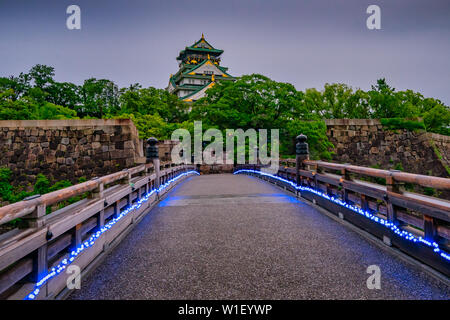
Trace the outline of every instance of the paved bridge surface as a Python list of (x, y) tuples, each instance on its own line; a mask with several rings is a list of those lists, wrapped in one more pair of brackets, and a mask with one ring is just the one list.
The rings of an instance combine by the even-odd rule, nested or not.
[[(87, 277), (82, 279), (81, 289), (74, 292), (69, 299), (416, 299), (449, 299), (448, 288), (439, 283), (416, 267), (402, 260), (364, 238), (354, 231), (323, 214), (318, 209), (270, 184), (249, 176), (223, 174), (191, 177), (172, 190), (106, 258), (102, 264)], [(366, 283), (370, 275), (366, 273), (367, 267), (374, 264), (381, 267), (381, 290), (368, 290)]]

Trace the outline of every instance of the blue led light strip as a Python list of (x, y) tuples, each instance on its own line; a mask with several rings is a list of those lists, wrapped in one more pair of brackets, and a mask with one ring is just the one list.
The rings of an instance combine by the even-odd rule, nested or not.
[(51, 269), (51, 271), (36, 283), (32, 292), (27, 295), (24, 300), (31, 300), (35, 299), (39, 292), (41, 287), (52, 278), (61, 273), (68, 265), (72, 263), (79, 254), (86, 249), (92, 246), (99, 237), (125, 216), (132, 211), (140, 208), (143, 203), (147, 202), (154, 193), (159, 193), (171, 184), (186, 175), (195, 174), (199, 175), (198, 171), (187, 171), (169, 180), (157, 189), (153, 189), (135, 203), (123, 210), (118, 216), (113, 219), (72, 251), (71, 252), (68, 258), (63, 259), (59, 264)]
[(291, 181), (278, 176), (266, 173), (260, 171), (245, 169), (234, 172), (234, 174), (245, 173), (255, 173), (264, 176), (270, 177), (288, 184), (297, 190), (311, 192), (319, 196), (335, 203), (353, 211), (392, 230), (396, 234), (401, 237), (414, 243), (418, 242), (423, 244), (429, 247), (433, 248), (433, 252), (437, 254), (441, 257), (447, 261), (450, 261), (450, 255), (442, 250), (436, 242), (432, 242), (425, 239), (421, 237), (417, 237), (410, 233), (397, 227), (394, 223), (388, 221), (388, 220), (380, 218), (360, 208), (347, 203), (341, 199), (330, 196), (327, 194), (305, 186), (299, 186), (295, 183)]

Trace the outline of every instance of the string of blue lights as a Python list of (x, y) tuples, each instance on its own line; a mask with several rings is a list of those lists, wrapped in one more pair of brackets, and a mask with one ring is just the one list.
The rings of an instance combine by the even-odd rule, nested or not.
[(442, 250), (436, 242), (429, 241), (419, 236), (419, 237), (399, 228), (393, 223), (379, 217), (371, 213), (353, 205), (347, 203), (341, 199), (330, 196), (327, 194), (312, 188), (305, 186), (300, 186), (295, 183), (294, 182), (275, 175), (255, 170), (246, 169), (235, 171), (234, 174), (247, 173), (253, 173), (272, 178), (281, 181), (290, 185), (297, 190), (302, 191), (308, 191), (353, 211), (392, 230), (397, 235), (405, 239), (416, 243), (420, 243), (432, 248), (434, 253), (438, 254), (439, 256), (447, 261), (450, 261), (450, 255)]
[(34, 300), (39, 293), (42, 286), (51, 279), (61, 273), (69, 265), (73, 262), (80, 253), (93, 245), (98, 238), (129, 213), (140, 208), (143, 203), (147, 202), (154, 193), (159, 193), (171, 184), (186, 175), (195, 174), (199, 175), (198, 171), (187, 171), (176, 176), (160, 186), (158, 189), (154, 189), (147, 193), (135, 203), (125, 209), (116, 217), (115, 217), (96, 232), (92, 236), (77, 247), (70, 253), (69, 257), (62, 260), (58, 265), (53, 268), (35, 284), (33, 291), (26, 296), (24, 300)]

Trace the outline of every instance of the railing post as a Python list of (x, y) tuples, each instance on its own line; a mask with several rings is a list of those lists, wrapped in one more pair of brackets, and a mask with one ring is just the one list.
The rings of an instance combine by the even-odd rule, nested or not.
[[(345, 187), (343, 183), (345, 181), (351, 181), (351, 178), (349, 173), (348, 170), (347, 171), (345, 167), (341, 170), (341, 174), (340, 185), (342, 188), (342, 193), (341, 195), (343, 200), (347, 203), (349, 203), (348, 191)], [(343, 165), (348, 165), (348, 163), (347, 163)]]
[(148, 162), (152, 161), (153, 163), (154, 168), (156, 177), (155, 180), (155, 189), (159, 188), (160, 184), (160, 162), (159, 157), (158, 146), (157, 147), (158, 140), (156, 138), (152, 137), (147, 140), (146, 157)]
[(33, 270), (29, 277), (29, 281), (34, 282), (38, 282), (48, 271), (47, 248), (48, 248), (47, 244), (44, 244), (44, 245), (38, 248), (34, 254), (33, 259)]
[(92, 194), (92, 198), (103, 198), (104, 192), (104, 183), (102, 182), (101, 184), (100, 182), (97, 188), (93, 190)]
[(40, 205), (38, 205), (34, 211), (30, 216), (31, 220), (29, 222), (29, 226), (32, 227), (39, 228), (45, 225), (45, 222), (44, 217), (46, 214), (46, 205), (44, 204)]
[(424, 231), (424, 238), (429, 241), (434, 242), (438, 242), (438, 237), (436, 220), (434, 218), (427, 215), (423, 215), (424, 225), (423, 227)]
[[(92, 193), (92, 198), (104, 199), (104, 184), (102, 181), (98, 186)], [(97, 220), (97, 222), (98, 228), (102, 228), (104, 225), (105, 220), (104, 215), (104, 208), (98, 213)], [(106, 200), (104, 200), (104, 207), (106, 206)]]
[(129, 185), (132, 189), (132, 191), (128, 194), (127, 201), (127, 205), (131, 205), (132, 201), (132, 196), (134, 185), (135, 184), (131, 183), (132, 173), (127, 169), (122, 170), (127, 172), (127, 174), (121, 182), (123, 184)]
[[(48, 269), (47, 250), (48, 246), (46, 242), (36, 250), (32, 256), (33, 262), (33, 266), (32, 273), (28, 277), (29, 281), (34, 282), (38, 281), (47, 273)], [(36, 206), (35, 210), (29, 215), (23, 218), (28, 222), (28, 226), (32, 228), (42, 228), (45, 224), (46, 206), (45, 204), (41, 204)], [(35, 195), (26, 198), (23, 200), (31, 200), (40, 197), (40, 195)], [(51, 239), (52, 235), (47, 232), (47, 240)]]
[(113, 217), (116, 218), (120, 215), (120, 200), (116, 200), (116, 201), (113, 206), (114, 210), (114, 212)]
[[(41, 205), (37, 205), (33, 212), (29, 215), (24, 217), (23, 219), (27, 222), (28, 227), (33, 228), (39, 228), (45, 225), (45, 221), (44, 218), (46, 214), (46, 205), (44, 204), (39, 204)], [(25, 200), (23, 201), (32, 200), (40, 197), (41, 195), (37, 194), (39, 195), (34, 195), (23, 199)]]
[(387, 190), (391, 192), (400, 193), (401, 193), (401, 185), (398, 181), (397, 183), (393, 177), (393, 173), (397, 172), (401, 172), (398, 170), (391, 170), (393, 169), (389, 170), (389, 174), (386, 178), (386, 182)]
[(368, 201), (366, 197), (366, 195), (362, 194), (360, 196), (361, 208), (362, 210), (367, 211), (369, 210), (369, 206)]
[[(389, 170), (389, 174), (386, 178), (386, 189), (388, 192), (401, 193), (399, 186), (395, 181), (393, 177), (393, 173), (400, 171), (398, 170)], [(388, 195), (386, 200), (387, 212), (387, 217), (388, 221), (396, 224), (398, 223), (396, 209), (389, 199)]]
[(296, 184), (300, 186), (301, 182), (300, 169), (304, 169), (306, 165), (302, 162), (305, 160), (309, 160), (309, 150), (307, 140), (307, 136), (302, 134), (301, 134), (296, 137)]

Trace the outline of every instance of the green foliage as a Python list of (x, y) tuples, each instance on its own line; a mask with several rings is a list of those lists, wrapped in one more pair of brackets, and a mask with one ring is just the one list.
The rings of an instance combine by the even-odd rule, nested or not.
[(190, 117), (191, 121), (202, 119), (204, 126), (215, 127), (222, 131), (228, 128), (239, 128), (246, 130), (251, 128), (262, 129), (280, 129), (280, 138), (281, 142), (280, 154), (289, 155), (294, 153), (295, 137), (301, 133), (307, 134), (312, 157), (316, 158), (331, 159), (330, 148), (334, 147), (326, 138), (326, 127), (319, 114), (312, 112), (314, 104), (319, 101), (321, 94), (311, 89), (305, 94), (296, 90), (291, 84), (276, 82), (264, 76), (257, 74), (243, 76), (235, 82), (226, 82), (218, 83), (207, 91), (207, 96), (194, 103)]
[[(0, 197), (3, 201), (7, 201), (11, 203), (23, 200), (26, 197), (36, 194), (44, 194), (72, 186), (71, 182), (67, 180), (62, 180), (55, 183), (51, 184), (49, 180), (46, 176), (41, 173), (37, 175), (35, 183), (33, 187), (33, 192), (28, 192), (24, 191), (19, 188), (16, 191), (11, 184), (11, 178), (12, 173), (9, 168), (0, 168)], [(87, 196), (87, 194), (72, 198), (63, 203), (63, 205), (73, 203)], [(85, 177), (81, 177), (79, 180), (79, 183), (87, 181)]]
[(34, 193), (37, 194), (41, 194), (41, 195), (49, 192), (50, 184), (49, 180), (43, 174), (39, 173), (36, 178), (36, 181), (34, 187)]
[(12, 172), (9, 168), (0, 168), (0, 196), (3, 200), (8, 201), (11, 197), (12, 191), (12, 187), (10, 183), (11, 176)]
[(429, 187), (424, 187), (424, 194), (428, 196), (435, 196), (437, 194), (437, 190), (433, 188)]
[[(287, 130), (290, 141), (284, 141), (283, 145), (290, 145), (294, 146), (295, 141), (295, 137), (300, 133), (305, 134), (308, 138), (308, 142), (310, 154), (310, 159), (318, 159), (331, 160), (332, 156), (332, 148), (334, 148), (333, 144), (328, 140), (326, 133), (326, 127), (325, 122), (321, 120), (313, 121), (308, 121), (294, 120), (289, 122), (287, 126)], [(296, 153), (294, 151), (290, 153)]]
[(31, 97), (24, 97), (19, 100), (13, 100), (8, 97), (8, 92), (0, 93), (0, 120), (23, 120), (46, 119), (66, 119), (77, 118), (77, 115), (75, 111), (68, 108), (44, 101), (38, 101)]
[(12, 177), (11, 178), (12, 173), (9, 168), (0, 168), (0, 197), (3, 201), (7, 201), (11, 203), (19, 201), (33, 194), (34, 193), (24, 191), (19, 188), (16, 191), (13, 187), (10, 182)]
[(83, 176), (78, 179), (78, 183), (82, 183), (87, 181), (87, 178)]
[(48, 192), (51, 192), (66, 188), (72, 186), (72, 183), (68, 180), (62, 180), (58, 181), (50, 187), (49, 186)]
[(158, 115), (161, 119), (167, 123), (182, 122), (188, 119), (188, 105), (182, 101), (179, 100), (177, 96), (170, 93), (163, 89), (149, 88), (142, 89), (140, 85), (136, 84), (126, 89), (121, 89), (120, 102), (120, 110), (116, 113), (123, 114)]
[(251, 128), (279, 128), (295, 114), (307, 114), (306, 110), (301, 110), (301, 105), (300, 100), (301, 96), (291, 84), (277, 82), (258, 74), (252, 74), (243, 76), (235, 82), (219, 82), (211, 88), (207, 90), (207, 96), (194, 103), (190, 116), (190, 120), (202, 120), (206, 125), (215, 126), (221, 130), (227, 128), (241, 128), (244, 130)]
[(139, 113), (131, 114), (125, 113), (112, 118), (119, 119), (131, 119), (135, 125), (138, 130), (140, 138), (145, 139), (153, 136), (159, 139), (168, 139), (170, 133), (167, 131), (168, 125), (158, 114), (152, 115), (147, 114), (143, 115)]
[[(450, 109), (437, 99), (425, 98), (420, 94), (411, 90), (397, 91), (387, 83), (386, 79), (379, 79), (368, 92), (340, 83), (327, 83), (322, 90), (312, 88), (301, 91), (296, 90), (294, 86), (288, 83), (278, 82), (259, 74), (244, 75), (234, 82), (227, 81), (223, 82), (219, 81), (207, 91), (206, 97), (192, 104), (187, 104), (165, 90), (133, 84), (126, 88), (120, 88), (111, 80), (91, 78), (79, 86), (68, 82), (58, 82), (54, 80), (54, 67), (37, 64), (26, 73), (15, 76), (0, 78), (0, 120), (21, 119), (121, 118), (132, 119), (139, 131), (141, 139), (153, 136), (159, 139), (170, 139), (172, 131), (178, 128), (187, 128), (192, 134), (194, 121), (202, 120), (204, 130), (214, 127), (220, 130), (240, 128), (246, 130), (250, 128), (263, 129), (280, 129), (281, 153), (287, 155), (294, 155), (294, 137), (301, 133), (308, 134), (312, 158), (330, 159), (333, 146), (327, 141), (324, 125), (320, 120), (332, 118), (378, 118), (387, 129), (425, 130), (450, 135)], [(423, 122), (411, 119), (422, 118)]]
[(381, 124), (386, 128), (391, 130), (400, 129), (406, 129), (411, 131), (420, 130), (425, 130), (425, 125), (422, 121), (412, 120), (400, 118), (384, 118), (380, 119)]
[(441, 104), (438, 104), (424, 114), (424, 121), (427, 131), (433, 132), (445, 135), (450, 135), (450, 108)]
[[(440, 160), (444, 159), (441, 153), (437, 146), (435, 144), (433, 140), (430, 140), (429, 142), (435, 154), (438, 158)], [(448, 175), (450, 175), (450, 167), (444, 164), (444, 166)]]
[(76, 107), (77, 113), (81, 116), (88, 116), (86, 115), (102, 118), (105, 114), (114, 113), (119, 107), (119, 88), (112, 81), (105, 79), (100, 79), (90, 78), (84, 82), (83, 86), (80, 88), (82, 105)]
[(37, 64), (31, 68), (28, 74), (30, 79), (33, 81), (36, 87), (42, 89), (46, 87), (51, 83), (53, 82), (53, 78), (55, 74), (54, 72), (54, 68), (49, 66)]

